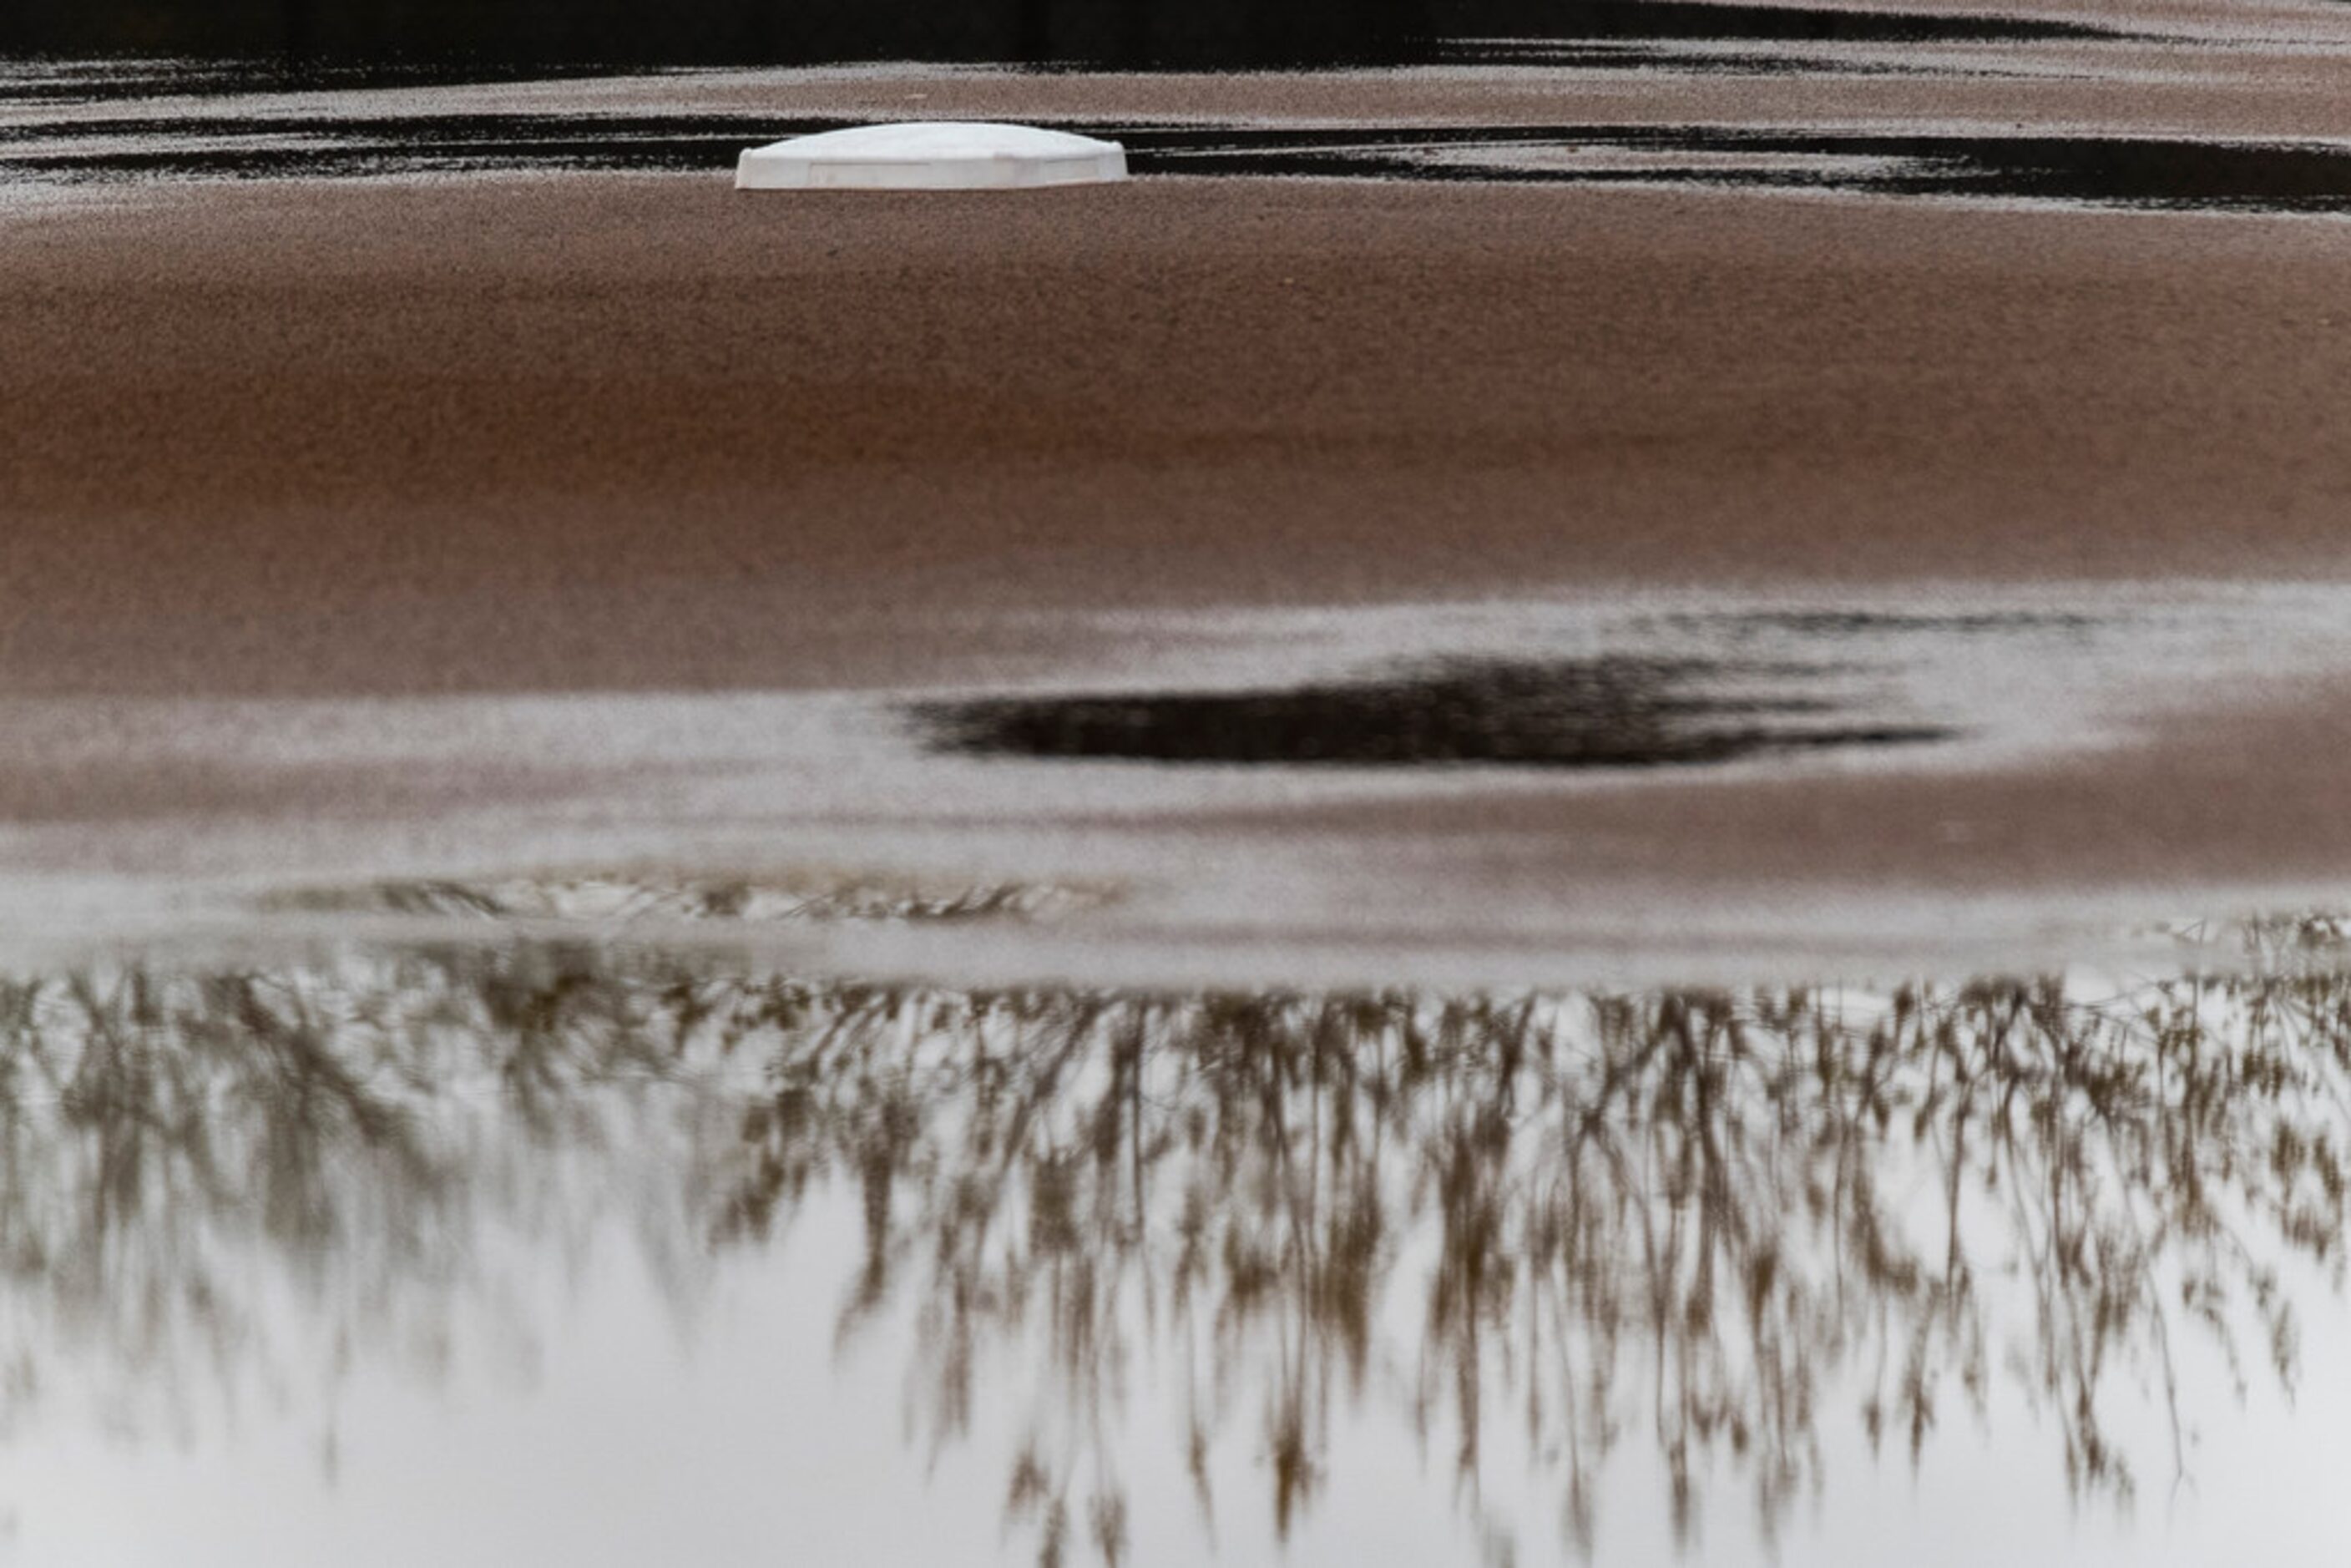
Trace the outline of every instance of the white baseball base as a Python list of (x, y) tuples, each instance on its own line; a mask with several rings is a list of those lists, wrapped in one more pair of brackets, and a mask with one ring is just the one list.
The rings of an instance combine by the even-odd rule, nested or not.
[(795, 138), (744, 152), (739, 158), (735, 187), (743, 190), (800, 189), (1013, 189), (1107, 183), (1127, 179), (1124, 149), (1115, 142), (1024, 126), (980, 122), (913, 122), (859, 127)]

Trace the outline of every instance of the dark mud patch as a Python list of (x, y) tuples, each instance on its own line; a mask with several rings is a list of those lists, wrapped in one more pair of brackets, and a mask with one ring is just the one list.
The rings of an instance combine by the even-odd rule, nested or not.
[(1310, 684), (1272, 690), (1178, 691), (1004, 697), (915, 706), (910, 712), (925, 737), (939, 749), (986, 756), (1197, 764), (1364, 768), (1490, 766), (1562, 769), (1632, 768), (1719, 764), (1776, 754), (1919, 744), (1953, 738), (1952, 729), (1926, 724), (1847, 721), (1831, 699), (1785, 684), (1814, 672), (1786, 666), (1732, 666), (1707, 661), (1606, 657), (1583, 662), (1452, 662), (1388, 679)]

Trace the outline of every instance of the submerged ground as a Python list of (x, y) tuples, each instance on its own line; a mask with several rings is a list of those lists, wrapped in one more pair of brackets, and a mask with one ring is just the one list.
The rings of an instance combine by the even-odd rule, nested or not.
[[(2345, 785), (2351, 718), (2351, 12), (2336, 5), (1615, 8), (1591, 37), (1463, 39), (1412, 69), (1184, 77), (893, 68), (620, 75), (0, 62), (0, 897), (8, 1213), (0, 1217), (13, 1551), (32, 1562), (392, 1561), (1156, 1560), (1884, 1560), (2338, 1561), (2351, 1542), (2326, 1500), (2342, 1344)], [(1141, 177), (1123, 186), (1004, 196), (734, 193), (734, 152), (798, 129), (904, 116), (1019, 118), (1122, 138)]]

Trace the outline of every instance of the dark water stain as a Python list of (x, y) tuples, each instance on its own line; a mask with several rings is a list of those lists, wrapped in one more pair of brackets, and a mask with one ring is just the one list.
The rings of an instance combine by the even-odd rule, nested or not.
[(912, 715), (932, 745), (977, 755), (1163, 763), (1377, 768), (1482, 765), (1567, 769), (1646, 768), (1726, 763), (1762, 756), (1845, 747), (1908, 745), (1952, 738), (1953, 730), (1924, 724), (1835, 724), (1836, 706), (1818, 695), (1765, 684), (1823, 673), (1798, 666), (1730, 665), (1698, 660), (1605, 657), (1588, 661), (1448, 663), (1388, 679), (1240, 691), (1186, 691), (1000, 697), (916, 706)]
[[(1137, 174), (1381, 179), (1803, 189), (1887, 195), (2015, 199), (2158, 208), (2321, 213), (2351, 210), (2351, 145), (2323, 141), (2241, 142), (2165, 137), (1874, 133), (1711, 125), (1637, 125), (1276, 127), (1059, 121), (1061, 128), (1118, 138)], [(475, 171), (554, 170), (723, 172), (745, 146), (841, 126), (842, 120), (742, 115), (601, 115), (475, 112), (443, 115), (99, 117), (66, 124), (0, 126), (0, 168), (22, 179), (72, 183), (162, 178), (327, 178)]]

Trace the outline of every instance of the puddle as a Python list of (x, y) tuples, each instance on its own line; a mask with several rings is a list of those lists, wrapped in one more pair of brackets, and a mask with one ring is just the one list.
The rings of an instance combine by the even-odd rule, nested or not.
[(1953, 738), (1953, 730), (1930, 725), (1841, 723), (1835, 703), (1817, 691), (1819, 671), (1615, 657), (1580, 662), (1458, 662), (1393, 678), (1254, 690), (1095, 694), (987, 699), (920, 706), (913, 716), (936, 746), (974, 754), (1159, 762), (1377, 768), (1474, 765), (1554, 768), (1628, 768), (1723, 763), (1777, 753), (1915, 744)]
[(30, 1560), (506, 1562), (519, 1540), (583, 1563), (630, 1563), (660, 1539), (703, 1563), (956, 1559), (1330, 1561), (1552, 1558), (1882, 1562), (1896, 1545), (2113, 1563), (2221, 1538), (2291, 1563), (2340, 1533), (2321, 1475), (2349, 1433), (2329, 1402), (2291, 1396), (2339, 1380), (2350, 977), (2328, 925), (2284, 922), (2184, 952), (2176, 976), (1637, 993), (964, 990), (764, 973), (650, 951), (553, 946), (369, 950), (212, 968), (133, 963), (19, 975), (0, 988), (9, 1479), (0, 1495)]

